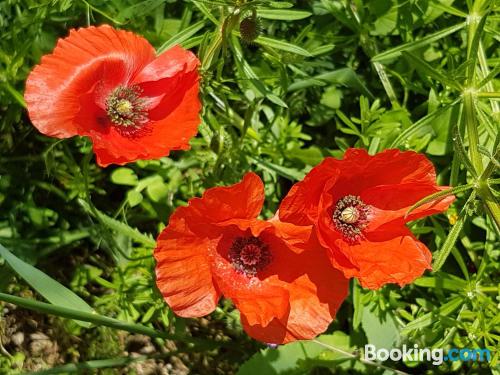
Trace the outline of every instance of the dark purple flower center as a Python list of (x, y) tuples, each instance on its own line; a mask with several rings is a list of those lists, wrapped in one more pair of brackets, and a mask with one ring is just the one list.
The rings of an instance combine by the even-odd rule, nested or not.
[(233, 242), (229, 251), (229, 258), (235, 269), (250, 277), (255, 275), (269, 264), (272, 258), (269, 248), (260, 238), (252, 236), (248, 236), (246, 237), (237, 237)]
[(362, 201), (359, 196), (347, 195), (337, 201), (332, 217), (335, 228), (340, 232), (348, 242), (357, 242), (362, 236), (362, 230), (368, 225), (368, 220), (369, 206)]
[(136, 135), (139, 130), (148, 122), (148, 113), (145, 107), (145, 102), (143, 98), (141, 98), (142, 89), (137, 86), (125, 87), (127, 86), (119, 86), (109, 94), (106, 100), (106, 110), (108, 118), (118, 131), (123, 135), (127, 136)]

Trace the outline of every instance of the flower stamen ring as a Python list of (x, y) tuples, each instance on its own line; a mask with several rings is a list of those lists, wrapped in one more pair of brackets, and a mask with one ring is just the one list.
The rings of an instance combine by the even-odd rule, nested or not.
[(359, 196), (347, 195), (337, 201), (332, 217), (333, 224), (338, 231), (342, 233), (343, 237), (349, 242), (354, 243), (358, 241), (362, 236), (362, 232), (368, 223), (369, 206), (362, 201)]
[(268, 245), (266, 244), (258, 237), (249, 236), (247, 237), (237, 237), (233, 242), (229, 251), (229, 258), (235, 269), (240, 272), (250, 277), (254, 276), (271, 262), (272, 257)]

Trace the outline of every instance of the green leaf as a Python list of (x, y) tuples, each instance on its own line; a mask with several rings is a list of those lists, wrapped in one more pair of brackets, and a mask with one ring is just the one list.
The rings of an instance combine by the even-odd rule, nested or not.
[[(292, 374), (305, 374), (310, 372), (316, 366), (316, 362), (320, 359), (328, 359), (332, 364), (334, 360), (342, 359), (346, 357), (340, 353), (332, 352), (316, 342), (312, 341), (299, 341), (280, 346), (276, 349), (266, 349), (256, 353), (238, 369), (237, 375), (251, 375), (260, 374), (265, 375)], [(351, 352), (349, 336), (341, 332), (337, 331), (331, 334), (319, 336), (316, 340), (319, 342), (338, 349), (342, 352)]]
[(467, 286), (467, 282), (464, 280), (452, 275), (444, 273), (440, 273), (436, 276), (424, 277), (417, 278), (414, 282), (415, 285), (423, 287), (432, 288), (443, 289), (455, 291), (463, 291)]
[(289, 42), (284, 41), (271, 38), (262, 36), (260, 36), (253, 42), (273, 49), (277, 49), (303, 56), (312, 57), (311, 53), (305, 49)]
[(341, 105), (341, 103), (343, 96), (342, 91), (338, 89), (334, 86), (331, 86), (324, 92), (321, 98), (320, 103), (330, 108), (335, 109), (339, 109)]
[(472, 184), (465, 185), (459, 186), (453, 188), (437, 192), (430, 195), (420, 200), (408, 209), (404, 216), (406, 217), (412, 212), (416, 209), (427, 203), (437, 200), (441, 200), (448, 196), (453, 195), (472, 189), (475, 186)]
[(315, 49), (310, 50), (310, 53), (314, 56), (318, 56), (332, 51), (335, 49), (335, 45), (333, 44), (327, 44), (329, 45), (324, 45), (313, 48)]
[(138, 177), (132, 169), (123, 167), (120, 167), (113, 171), (111, 175), (111, 181), (116, 184), (121, 185), (132, 186), (136, 186), (138, 181)]
[(136, 3), (130, 6), (124, 8), (117, 14), (116, 18), (122, 22), (130, 19), (136, 17), (141, 17), (151, 12), (163, 4), (166, 0), (145, 0)]
[(406, 335), (412, 331), (424, 328), (429, 326), (439, 321), (439, 316), (448, 316), (459, 307), (464, 303), (462, 297), (455, 297), (446, 303), (435, 309), (431, 312), (427, 313), (423, 315), (411, 322), (406, 325), (401, 331), (401, 335)]
[(374, 305), (376, 304), (373, 303), (363, 308), (361, 324), (366, 335), (369, 344), (372, 344), (379, 348), (391, 349), (399, 339), (399, 331), (394, 318), (390, 310), (387, 311), (383, 314), (379, 315), (374, 312), (379, 310), (373, 310)]
[(402, 51), (402, 55), (405, 57), (409, 64), (414, 66), (418, 70), (428, 76), (449, 87), (453, 88), (458, 91), (461, 91), (462, 89), (461, 85), (456, 81), (452, 79), (449, 79), (446, 75), (434, 68), (428, 63), (416, 55), (410, 52), (406, 51)]
[(406, 141), (411, 138), (417, 136), (422, 136), (432, 131), (432, 127), (430, 126), (430, 122), (436, 117), (440, 115), (458, 103), (459, 103), (460, 99), (456, 99), (453, 103), (449, 104), (438, 109), (421, 118), (421, 119), (414, 123), (403, 131), (391, 144), (388, 148), (395, 148), (403, 146)]
[(195, 343), (202, 342), (202, 340), (167, 333), (163, 331), (158, 331), (150, 327), (130, 322), (119, 320), (98, 314), (94, 311), (90, 311), (45, 303), (37, 300), (25, 298), (3, 293), (0, 293), (0, 301), (11, 303), (21, 307), (47, 314), (54, 315), (69, 319), (73, 319), (77, 321), (83, 321), (112, 328), (159, 338), (174, 340), (185, 342)]
[(374, 100), (374, 96), (353, 69), (349, 68), (342, 68), (337, 70), (315, 76), (307, 79), (295, 81), (288, 87), (288, 91), (291, 92), (315, 86), (323, 86), (328, 83), (333, 84), (339, 84), (347, 87), (351, 87), (356, 89), (369, 98)]
[(309, 17), (313, 14), (311, 12), (298, 10), (292, 10), (272, 9), (258, 8), (257, 12), (259, 16), (266, 19), (279, 20), (290, 21), (304, 19)]
[(128, 204), (132, 207), (134, 207), (140, 204), (143, 200), (143, 195), (139, 192), (135, 190), (131, 190), (127, 192), (127, 200)]
[(83, 374), (88, 373), (92, 370), (107, 368), (111, 368), (124, 367), (132, 363), (144, 361), (150, 358), (144, 355), (140, 355), (138, 356), (132, 356), (86, 361), (78, 363), (70, 363), (63, 365), (44, 370), (26, 373), (25, 375), (53, 375), (58, 374), (79, 373)]
[(462, 229), (464, 225), (466, 217), (465, 215), (460, 215), (457, 221), (451, 229), (443, 245), (434, 258), (434, 261), (432, 267), (434, 272), (440, 270), (450, 253), (455, 244)]
[(398, 58), (396, 57), (400, 56), (402, 51), (407, 51), (414, 50), (432, 43), (449, 35), (454, 33), (459, 30), (460, 30), (466, 26), (466, 22), (462, 22), (462, 23), (449, 27), (432, 34), (426, 36), (415, 41), (409, 42), (399, 46), (376, 55), (372, 58), (372, 62), (379, 62), (384, 60)]
[(453, 143), (456, 154), (467, 170), (473, 177), (477, 178), (477, 172), (469, 158), (460, 133), (459, 127), (457, 124), (453, 129)]
[(106, 215), (95, 208), (91, 208), (88, 203), (80, 199), (79, 202), (90, 215), (96, 216), (98, 220), (111, 229), (128, 237), (153, 249), (156, 245), (156, 241), (149, 236), (142, 233), (139, 230)]
[(363, 315), (364, 306), (362, 302), (362, 289), (356, 279), (353, 279), (353, 301), (354, 312), (353, 317), (353, 329), (357, 329), (361, 323)]
[(271, 7), (281, 9), (291, 8), (295, 5), (294, 4), (289, 2), (283, 1), (273, 1), (269, 2), (269, 4)]
[(200, 21), (196, 23), (181, 31), (166, 41), (163, 45), (159, 47), (157, 51), (157, 55), (159, 55), (165, 51), (176, 45), (181, 45), (188, 40), (200, 30), (205, 26), (205, 21)]
[(270, 91), (265, 85), (259, 78), (252, 68), (245, 59), (238, 38), (233, 34), (231, 46), (233, 50), (235, 57), (236, 65), (243, 75), (247, 78), (247, 82), (252, 85), (256, 92), (265, 97), (272, 102), (282, 107), (287, 108), (287, 104), (281, 99)]
[(266, 170), (273, 173), (276, 173), (281, 176), (294, 181), (294, 180), (299, 181), (305, 177), (305, 173), (292, 168), (285, 167), (263, 160), (257, 158), (249, 155), (249, 156), (257, 165)]
[[(84, 312), (93, 313), (93, 309), (82, 299), (70, 290), (38, 269), (25, 262), (17, 257), (0, 244), (0, 254), (14, 271), (41, 295), (52, 304), (73, 309), (79, 310)], [(80, 325), (86, 327), (90, 327), (90, 323), (79, 321), (75, 321)]]

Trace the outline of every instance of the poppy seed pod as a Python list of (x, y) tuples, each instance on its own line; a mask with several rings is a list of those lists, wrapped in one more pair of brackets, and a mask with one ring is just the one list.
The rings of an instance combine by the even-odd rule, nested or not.
[(239, 28), (240, 28), (240, 33), (242, 40), (248, 43), (254, 42), (257, 37), (261, 34), (261, 23), (260, 19), (256, 15), (256, 13), (251, 14), (253, 15), (248, 16), (241, 20)]

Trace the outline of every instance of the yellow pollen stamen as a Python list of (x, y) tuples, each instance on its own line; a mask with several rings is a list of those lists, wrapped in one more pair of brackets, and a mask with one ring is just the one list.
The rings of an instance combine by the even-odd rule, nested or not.
[(348, 224), (353, 224), (357, 222), (359, 220), (360, 214), (357, 208), (353, 207), (347, 207), (341, 212), (340, 217), (341, 221)]
[(133, 105), (132, 104), (129, 100), (125, 99), (120, 99), (116, 106), (116, 110), (119, 114), (124, 115), (130, 114), (131, 113), (133, 109)]

